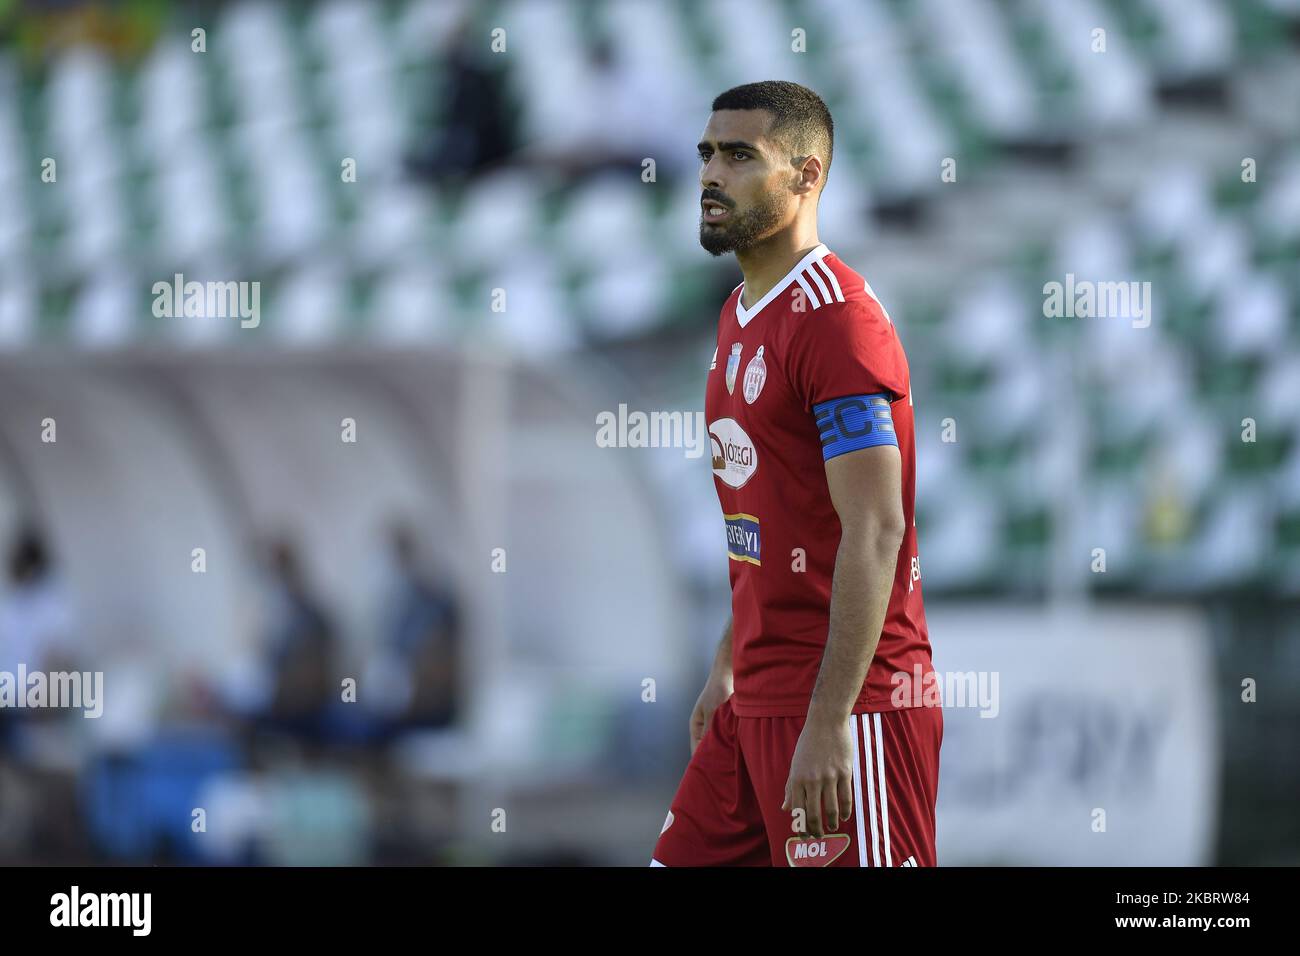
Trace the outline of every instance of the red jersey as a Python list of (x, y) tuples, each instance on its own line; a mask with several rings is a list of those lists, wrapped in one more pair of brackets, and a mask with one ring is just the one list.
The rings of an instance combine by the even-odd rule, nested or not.
[[(881, 637), (853, 713), (883, 711), (911, 705), (921, 691), (892, 700), (895, 672), (904, 672), (912, 682), (933, 670), (923, 607), (914, 516), (915, 450), (912, 398), (906, 357), (891, 321), (863, 278), (822, 245), (815, 247), (751, 309), (741, 306), (743, 284), (731, 293), (720, 315), (716, 353), (708, 377), (705, 406), (716, 486), (724, 518), (732, 587), (734, 712), (741, 717), (806, 716), (828, 635), (832, 578), (841, 532), (825, 476), (825, 459), (843, 445), (843, 433), (875, 435), (866, 444), (897, 443), (902, 461), (902, 506), (906, 524)], [(833, 399), (851, 409), (842, 415)]]

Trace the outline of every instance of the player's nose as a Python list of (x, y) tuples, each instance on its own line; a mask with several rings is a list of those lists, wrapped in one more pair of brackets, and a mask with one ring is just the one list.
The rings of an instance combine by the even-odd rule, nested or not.
[(700, 178), (701, 185), (706, 189), (721, 189), (723, 185), (716, 172), (717, 167), (715, 165), (716, 156), (713, 156), (701, 166)]

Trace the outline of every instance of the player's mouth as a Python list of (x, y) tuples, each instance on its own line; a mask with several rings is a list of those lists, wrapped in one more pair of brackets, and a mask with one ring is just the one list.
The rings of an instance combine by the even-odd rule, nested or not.
[(702, 206), (703, 218), (705, 222), (712, 223), (717, 223), (726, 219), (729, 214), (729, 210), (724, 206), (718, 203), (710, 201), (703, 201)]

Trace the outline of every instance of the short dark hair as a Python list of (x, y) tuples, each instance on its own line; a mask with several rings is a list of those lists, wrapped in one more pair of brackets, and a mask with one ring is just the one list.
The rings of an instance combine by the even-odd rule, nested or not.
[(734, 87), (718, 95), (712, 103), (712, 111), (767, 109), (775, 117), (768, 136), (782, 140), (800, 161), (816, 152), (824, 157), (823, 188), (831, 166), (834, 133), (832, 116), (824, 101), (811, 89), (790, 81), (762, 81)]

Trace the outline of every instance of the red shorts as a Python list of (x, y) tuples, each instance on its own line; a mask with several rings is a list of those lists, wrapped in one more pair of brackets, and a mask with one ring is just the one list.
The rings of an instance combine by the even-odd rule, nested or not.
[(856, 764), (851, 815), (820, 840), (795, 835), (792, 813), (782, 808), (792, 758), (805, 717), (736, 717), (729, 698), (715, 710), (709, 725), (687, 767), (654, 850), (652, 866), (935, 866), (935, 810), (943, 721), (941, 707), (923, 707), (852, 715)]

